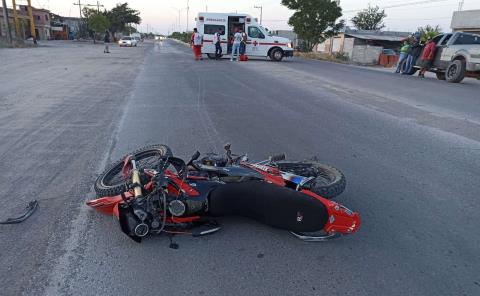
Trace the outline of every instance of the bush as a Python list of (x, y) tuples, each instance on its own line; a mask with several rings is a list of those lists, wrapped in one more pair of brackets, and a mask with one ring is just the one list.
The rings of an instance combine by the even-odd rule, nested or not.
[(182, 41), (186, 43), (190, 44), (191, 38), (191, 33), (185, 32), (174, 32), (168, 37)]
[(335, 59), (343, 61), (348, 61), (349, 59), (349, 58), (348, 54), (347, 54), (343, 52), (336, 52), (334, 55)]

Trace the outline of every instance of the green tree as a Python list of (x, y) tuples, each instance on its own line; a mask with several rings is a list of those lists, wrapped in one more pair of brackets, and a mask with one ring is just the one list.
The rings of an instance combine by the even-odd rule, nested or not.
[(337, 1), (331, 0), (282, 0), (281, 4), (288, 8), (295, 11), (288, 23), (293, 26), (294, 30), (305, 43), (305, 46), (308, 51), (311, 51), (315, 45), (324, 41), (326, 37), (335, 35), (343, 26), (343, 22), (336, 23), (336, 20), (342, 16), (342, 10)]
[(129, 35), (133, 33), (137, 33), (138, 32), (136, 28), (132, 26), (128, 25), (126, 25), (124, 29), (121, 32), (125, 35)]
[(97, 33), (99, 33), (103, 32), (109, 28), (110, 27), (110, 23), (105, 15), (101, 13), (96, 12), (96, 13), (91, 15), (88, 19), (88, 28), (94, 32), (94, 43), (96, 38)]
[(106, 12), (106, 16), (110, 23), (110, 28), (113, 33), (117, 32), (121, 32), (125, 31), (127, 24), (140, 24), (141, 20), (140, 16), (140, 12), (136, 10), (129, 7), (127, 2), (122, 4), (118, 4), (111, 10)]
[(434, 26), (436, 27), (429, 26), (431, 25), (427, 25), (424, 27), (419, 27), (417, 30), (417, 31), (416, 35), (420, 36), (420, 38), (421, 42), (425, 42), (430, 38), (432, 38), (441, 33), (442, 31), (439, 26), (439, 25)]
[(380, 10), (379, 6), (371, 7), (369, 4), (369, 7), (357, 13), (351, 20), (357, 29), (364, 30), (379, 30), (385, 27), (385, 25), (383, 22), (384, 18), (387, 16), (384, 10)]

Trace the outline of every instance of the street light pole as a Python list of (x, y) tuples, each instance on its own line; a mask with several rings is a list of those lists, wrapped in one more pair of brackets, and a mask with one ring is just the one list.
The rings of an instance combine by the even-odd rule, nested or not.
[(186, 28), (186, 32), (188, 32), (189, 26), (189, 0), (187, 0), (187, 19)]
[(263, 6), (259, 6), (255, 5), (254, 8), (259, 9), (260, 9), (260, 25), (262, 25), (263, 13)]

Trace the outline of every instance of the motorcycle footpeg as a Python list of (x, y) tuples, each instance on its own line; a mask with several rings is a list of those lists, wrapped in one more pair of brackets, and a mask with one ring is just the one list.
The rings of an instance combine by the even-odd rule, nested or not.
[(313, 234), (309, 234), (298, 232), (290, 231), (294, 236), (303, 241), (308, 242), (323, 242), (335, 239), (341, 236), (341, 234), (337, 233), (333, 233)]

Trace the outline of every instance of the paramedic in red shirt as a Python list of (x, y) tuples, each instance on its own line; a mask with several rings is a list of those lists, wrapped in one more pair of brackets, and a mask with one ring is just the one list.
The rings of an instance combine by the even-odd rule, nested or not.
[(435, 43), (432, 40), (430, 36), (421, 56), (421, 64), (420, 62), (421, 69), (419, 75), (419, 77), (424, 78), (424, 75), (426, 71), (430, 69), (433, 63), (435, 57), (436, 47)]
[(203, 37), (197, 30), (195, 27), (191, 38), (191, 43), (193, 47), (193, 51), (195, 58), (195, 60), (201, 60), (202, 58), (201, 50), (203, 43)]

